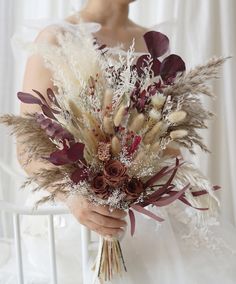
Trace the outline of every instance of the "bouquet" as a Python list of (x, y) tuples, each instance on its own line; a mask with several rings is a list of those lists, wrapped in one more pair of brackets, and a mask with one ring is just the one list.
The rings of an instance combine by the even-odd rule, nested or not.
[[(114, 56), (114, 50), (98, 43), (92, 36), (81, 30), (75, 36), (72, 32), (58, 33), (58, 44), (31, 44), (31, 51), (42, 55), (46, 65), (53, 73), (54, 90), (48, 89), (44, 95), (34, 89), (31, 93), (18, 92), (18, 97), (21, 102), (28, 104), (37, 104), (42, 108), (40, 113), (27, 113), (23, 116), (4, 115), (0, 118), (0, 122), (10, 126), (20, 142), (25, 144), (26, 164), (35, 159), (51, 165), (50, 169), (42, 168), (27, 179), (23, 187), (31, 183), (39, 184), (32, 190), (51, 189), (50, 194), (38, 201), (36, 205), (54, 200), (58, 191), (68, 197), (74, 194), (82, 195), (94, 204), (101, 205), (108, 205), (111, 210), (115, 208), (128, 210), (131, 226), (131, 235), (135, 233), (135, 212), (146, 215), (160, 223), (165, 220), (151, 211), (151, 207), (164, 207), (178, 200), (201, 211), (213, 210), (211, 204), (219, 202), (214, 192), (220, 187), (213, 186), (196, 167), (179, 156), (164, 155), (165, 149), (172, 143), (185, 148), (194, 154), (194, 146), (198, 145), (203, 151), (209, 152), (197, 130), (207, 128), (206, 122), (214, 115), (201, 104), (201, 95), (213, 97), (212, 91), (206, 83), (217, 76), (220, 67), (227, 58), (212, 58), (206, 64), (198, 66), (190, 71), (186, 71), (185, 62), (177, 55), (169, 53), (169, 38), (163, 34), (153, 31), (147, 32), (144, 37), (149, 52), (137, 58), (133, 44), (126, 54), (120, 50)], [(126, 267), (119, 240), (114, 238), (102, 238), (96, 264), (96, 274), (101, 281), (111, 280), (115, 274), (120, 274)], [(208, 208), (202, 206), (201, 195), (208, 197)]]

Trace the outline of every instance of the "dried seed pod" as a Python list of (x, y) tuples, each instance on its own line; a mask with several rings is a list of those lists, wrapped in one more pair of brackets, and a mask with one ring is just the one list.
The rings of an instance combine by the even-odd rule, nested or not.
[(111, 89), (107, 89), (105, 92), (104, 96), (103, 105), (103, 114), (107, 116), (109, 115), (112, 109), (112, 102), (113, 94)]
[(129, 130), (137, 133), (142, 128), (145, 121), (145, 117), (144, 114), (141, 113), (139, 114), (133, 118), (131, 125), (129, 126)]
[(89, 122), (90, 127), (92, 130), (93, 128), (95, 132), (98, 136), (100, 141), (105, 139), (105, 136), (102, 130), (101, 129), (99, 124), (95, 117), (94, 117), (89, 113), (88, 112), (84, 112), (83, 114), (85, 118), (86, 121)]
[(113, 155), (115, 156), (119, 155), (119, 154), (121, 151), (121, 145), (119, 139), (115, 136), (114, 136), (111, 141), (111, 150)]
[(158, 110), (154, 109), (151, 109), (149, 113), (149, 117), (153, 120), (158, 121), (161, 119), (161, 114)]
[(144, 138), (143, 140), (144, 144), (151, 144), (153, 141), (155, 137), (160, 131), (163, 125), (163, 122), (161, 121), (157, 123), (156, 122), (156, 126), (155, 124), (152, 129), (146, 133)]
[(188, 131), (183, 129), (181, 130), (177, 130), (170, 132), (170, 137), (173, 139), (179, 139), (183, 138), (188, 135)]
[(160, 109), (164, 104), (166, 100), (166, 97), (164, 95), (160, 94), (155, 94), (157, 95), (152, 96), (151, 100), (151, 104), (157, 109)]
[(186, 118), (187, 114), (185, 111), (176, 111), (171, 113), (170, 113), (167, 119), (172, 123), (177, 123), (182, 121)]
[(85, 128), (83, 129), (81, 129), (81, 133), (83, 138), (83, 141), (86, 141), (86, 148), (87, 148), (89, 153), (92, 154), (97, 154), (98, 142), (99, 142), (92, 132), (89, 130)]
[(106, 134), (113, 134), (114, 132), (113, 122), (112, 117), (108, 117), (106, 115), (103, 119), (103, 128)]
[(114, 117), (114, 125), (117, 127), (120, 125), (125, 113), (125, 109), (126, 109), (125, 105), (121, 105), (118, 110)]
[(68, 103), (71, 110), (75, 118), (77, 118), (77, 120), (78, 122), (82, 120), (82, 113), (78, 106), (76, 105), (74, 101), (70, 100), (69, 101)]
[(151, 146), (150, 151), (155, 153), (159, 152), (160, 148), (160, 144), (161, 143), (157, 142), (155, 143)]

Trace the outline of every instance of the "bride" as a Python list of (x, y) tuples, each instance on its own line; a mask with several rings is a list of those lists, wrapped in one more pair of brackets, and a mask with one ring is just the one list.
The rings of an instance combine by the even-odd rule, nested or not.
[[(194, 222), (195, 212), (191, 208), (185, 209), (177, 202), (166, 209), (158, 209), (166, 221), (161, 225), (150, 219), (141, 216), (137, 218), (137, 231), (132, 239), (126, 231), (127, 221), (126, 212), (119, 210), (109, 211), (107, 207), (96, 206), (88, 202), (85, 198), (78, 196), (66, 200), (62, 194), (57, 194), (58, 203), (63, 203), (71, 212), (70, 216), (58, 218), (56, 225), (56, 238), (59, 278), (59, 283), (68, 284), (82, 283), (80, 268), (81, 264), (79, 246), (80, 248), (80, 228), (79, 223), (84, 225), (92, 231), (103, 236), (110, 236), (123, 237), (122, 243), (128, 270), (122, 279), (116, 279), (111, 283), (140, 284), (146, 283), (151, 284), (161, 283), (166, 284), (172, 283), (177, 284), (195, 284), (200, 283), (204, 284), (219, 283), (231, 284), (236, 283), (236, 230), (225, 224), (221, 224), (219, 218), (209, 218), (209, 228), (203, 232)], [(58, 44), (56, 34), (64, 29), (74, 29), (82, 23), (98, 23), (100, 28), (91, 28), (90, 32), (95, 36), (99, 43), (112, 47), (122, 44), (127, 51), (135, 38), (135, 50), (138, 54), (147, 52), (143, 36), (148, 30), (132, 22), (128, 17), (130, 0), (88, 0), (85, 6), (82, 10), (67, 18), (61, 23), (48, 26), (41, 31), (36, 39), (36, 43), (47, 42), (53, 44)], [(47, 280), (48, 268), (46, 235), (46, 225), (43, 217), (24, 217), (24, 242), (28, 253), (29, 261), (42, 278)], [(54, 88), (50, 71), (45, 66), (43, 59), (38, 55), (33, 55), (28, 60), (25, 71), (23, 86), (23, 91), (30, 93), (33, 88), (44, 94), (47, 88)], [(46, 164), (34, 161), (26, 166), (21, 155), (18, 155), (19, 162), (29, 176)], [(39, 106), (21, 104), (21, 114), (40, 111)], [(32, 205), (39, 198), (39, 194), (30, 194), (26, 205)], [(163, 154), (176, 156), (180, 154), (179, 149), (169, 148)], [(27, 145), (17, 144), (18, 153), (22, 152)], [(47, 194), (43, 191), (40, 195)]]

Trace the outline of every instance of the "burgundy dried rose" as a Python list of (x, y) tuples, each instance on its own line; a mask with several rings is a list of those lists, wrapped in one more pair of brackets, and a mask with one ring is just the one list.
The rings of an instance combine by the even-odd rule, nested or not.
[(114, 187), (123, 184), (126, 179), (127, 181), (128, 176), (126, 175), (127, 169), (124, 164), (117, 160), (110, 160), (105, 164), (104, 171), (104, 177), (106, 181), (107, 184)]
[(102, 173), (100, 173), (92, 179), (91, 187), (95, 194), (96, 194), (101, 198), (105, 198), (109, 196), (109, 186), (108, 186)]
[(125, 191), (128, 196), (128, 199), (135, 199), (139, 197), (142, 192), (144, 192), (144, 188), (143, 184), (139, 179), (133, 178), (127, 183), (127, 185), (125, 187)]

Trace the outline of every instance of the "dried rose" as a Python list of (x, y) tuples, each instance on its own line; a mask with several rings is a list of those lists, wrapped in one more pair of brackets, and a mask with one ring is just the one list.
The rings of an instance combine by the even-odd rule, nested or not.
[(117, 186), (118, 186), (124, 183), (124, 181), (128, 179), (128, 176), (126, 175), (127, 169), (120, 161), (116, 160), (110, 160), (105, 164), (104, 171), (104, 177), (106, 181), (107, 184), (114, 187)]
[(98, 175), (94, 177), (91, 184), (91, 189), (92, 187), (93, 192), (101, 198), (107, 198), (109, 195), (109, 186), (108, 186), (102, 173), (99, 173)]
[(127, 183), (127, 184), (124, 189), (125, 189), (126, 194), (128, 195), (128, 199), (137, 199), (140, 195), (143, 191), (144, 193), (144, 188), (143, 184), (139, 179), (133, 178)]

